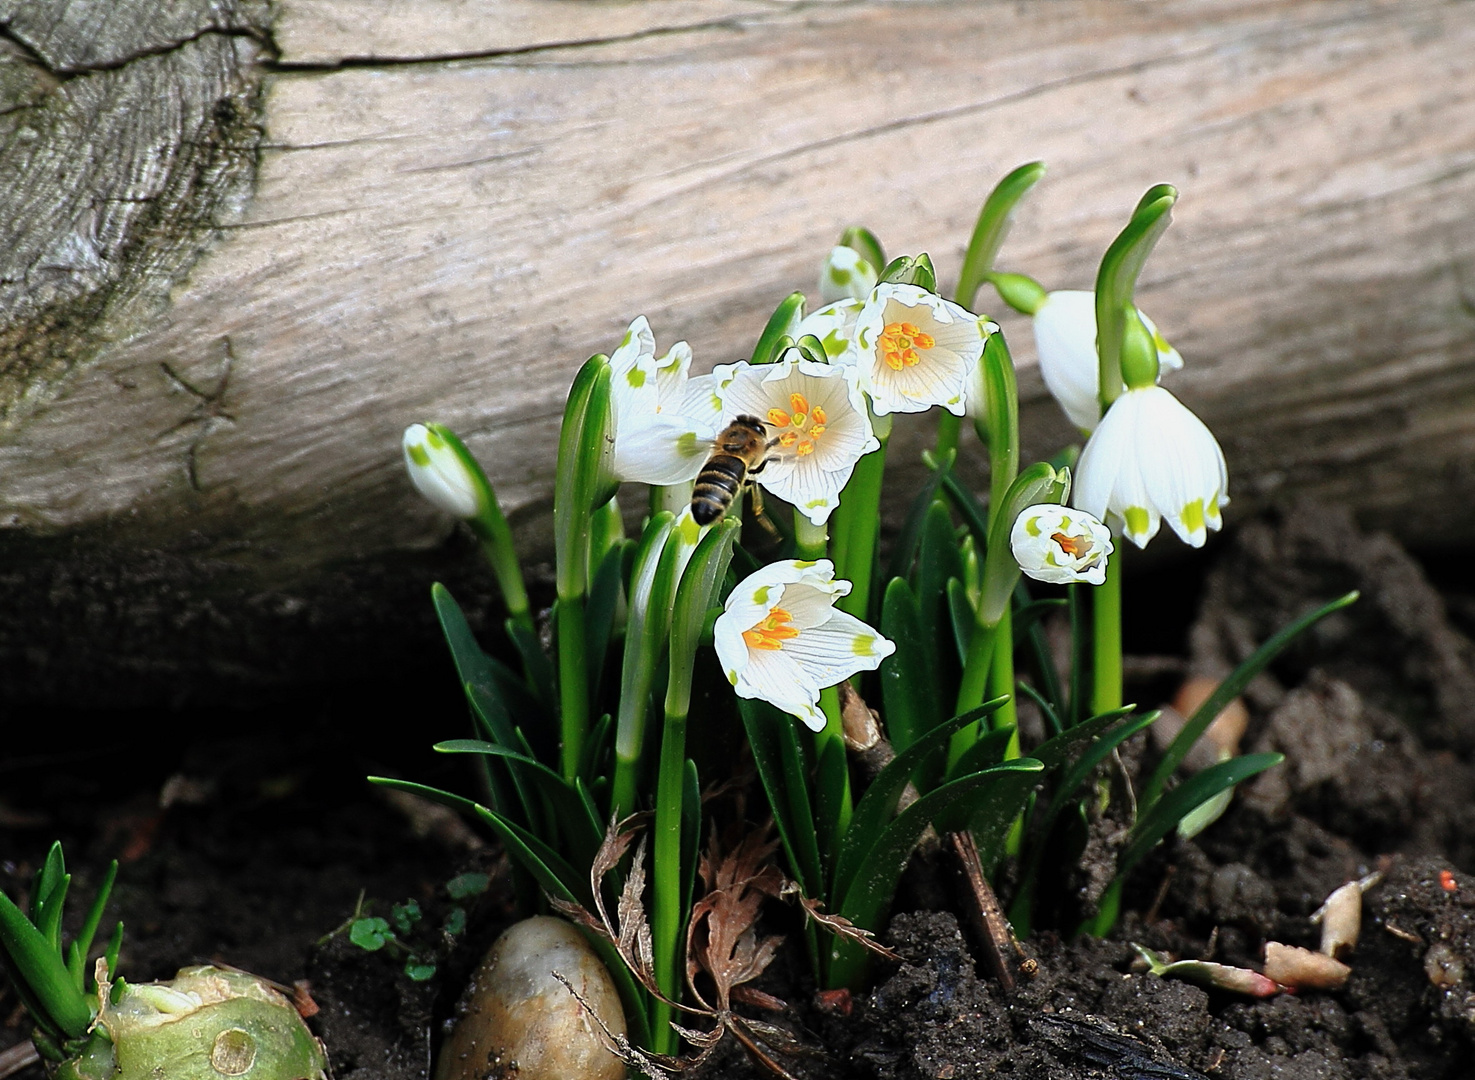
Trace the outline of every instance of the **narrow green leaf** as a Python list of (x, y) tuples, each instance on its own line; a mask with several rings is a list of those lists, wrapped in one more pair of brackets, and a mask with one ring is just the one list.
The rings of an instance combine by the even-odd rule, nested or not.
[(773, 312), (752, 351), (750, 363), (756, 365), (774, 362), (782, 352), (781, 339), (788, 338), (792, 343), (792, 335), (804, 315), (805, 298), (803, 292), (793, 292)]
[(1051, 702), (1038, 690), (1028, 683), (1023, 681), (1016, 681), (1016, 690), (1035, 703), (1041, 710), (1052, 736), (1061, 734), (1065, 728), (1062, 721)]
[(896, 652), (881, 662), (879, 669), (884, 711), (892, 744), (899, 754), (945, 718), (941, 689), (929, 675), (932, 668), (917, 602), (905, 580), (895, 577), (887, 587), (882, 604), (881, 632), (896, 645)]
[(1252, 679), (1297, 638), (1323, 618), (1354, 603), (1361, 594), (1353, 591), (1295, 620), (1267, 641), (1231, 673), (1199, 707), (1174, 739), (1144, 787), (1139, 804), (1145, 814), (1161, 796), (1167, 782), (1205, 730), (1230, 702), (1242, 692)]
[(552, 664), (542, 647), (535, 631), (513, 619), (508, 619), (505, 625), (507, 632), (524, 663), (532, 682), (531, 687), (535, 697), (546, 712), (551, 714), (557, 699), (555, 691), (555, 678)]
[(964, 257), (956, 297), (957, 302), (972, 311), (977, 290), (993, 267), (997, 253), (1007, 235), (1015, 206), (1019, 200), (1046, 172), (1043, 162), (1032, 162), (1016, 168), (1003, 178), (990, 193), (982, 207)]
[[(38, 1022), (44, 1019), (68, 1038), (76, 1038), (85, 1033), (92, 1020), (91, 1012), (83, 995), (75, 986), (58, 950), (41, 930), (0, 890), (0, 945), (16, 985), (23, 984), (41, 1010), (37, 1015)], [(56, 892), (57, 882), (53, 874), (52, 893)]]
[(586, 662), (589, 675), (590, 701), (597, 704), (601, 700), (608, 647), (623, 587), (623, 561), (625, 552), (630, 543), (622, 540), (611, 545), (601, 562), (591, 582), (586, 610)]
[(1263, 753), (1237, 757), (1200, 771), (1164, 795), (1140, 817), (1130, 834), (1128, 844), (1118, 859), (1118, 877), (1123, 876), (1161, 840), (1176, 827), (1178, 821), (1195, 808), (1224, 790), (1283, 761), (1284, 755), (1277, 753)]
[[(1022, 758), (951, 782), (925, 795), (899, 814), (877, 837), (859, 865), (836, 911), (860, 927), (877, 930), (911, 853), (929, 824), (941, 830), (965, 825), (979, 810), (1003, 821), (1005, 831), (1018, 814), (1043, 769), (1037, 760)], [(846, 986), (859, 975), (864, 963), (857, 950), (837, 941), (832, 956), (831, 981)]]
[(1126, 705), (1119, 709), (1095, 716), (1044, 742), (1030, 752), (1031, 756), (1043, 762), (1048, 770), (1054, 770), (1076, 759), (1083, 749), (1118, 721), (1135, 711), (1136, 705)]
[(65, 903), (71, 880), (71, 874), (63, 873), (55, 878), (49, 895), (43, 901), (41, 907), (41, 915), (36, 924), (37, 928), (50, 943), (60, 958), (64, 954), (61, 939), (61, 921)]
[(738, 699), (739, 711), (779, 835), (794, 875), (807, 896), (823, 896), (823, 879), (808, 775), (795, 729), (798, 721), (764, 702), (753, 699)]
[(700, 845), (702, 840), (702, 808), (699, 776), (696, 765), (691, 759), (686, 759), (683, 780), (681, 826), (683, 839), (680, 871), (682, 919), (680, 924), (685, 925), (691, 909), (693, 888), (697, 872)]
[(970, 640), (976, 617), (963, 582), (957, 578), (950, 578), (947, 583), (947, 591), (946, 595), (951, 629), (951, 639), (955, 647), (960, 667), (966, 660)]
[(1006, 758), (1006, 753), (1016, 730), (1011, 726), (1004, 726), (982, 733), (976, 742), (965, 751), (949, 771), (947, 779), (951, 780), (1001, 764)]
[(77, 954), (77, 966), (68, 965), (78, 990), (86, 990), (88, 973), (85, 969), (85, 961), (90, 950), (118, 872), (118, 861), (113, 859), (99, 886), (81, 929), (73, 943)]
[(64, 855), (60, 841), (55, 841), (51, 846), (39, 872), (33, 879), (30, 894), (30, 902), (29, 915), (32, 922), (39, 927), (45, 916), (45, 906), (65, 871)]
[(991, 544), (987, 551), (991, 560), (995, 554), (993, 530), (995, 515), (1006, 506), (1007, 498), (1019, 473), (1020, 457), (1017, 378), (1014, 364), (1003, 333), (999, 331), (988, 336), (979, 364), (985, 395), (982, 410), (986, 427), (990, 466), (990, 492), (989, 515)]
[(928, 454), (923, 454), (933, 471), (928, 483), (915, 496), (893, 548), (886, 579), (909, 578), (911, 569), (930, 507), (934, 500), (939, 485), (950, 469), (954, 455), (950, 452), (940, 464)]
[(607, 356), (595, 355), (582, 366), (570, 388), (560, 432), (556, 464), (554, 511), (557, 598), (569, 600), (583, 598), (587, 586), (591, 515), (596, 506), (608, 500), (605, 455), (611, 451), (607, 448), (611, 395), (611, 371)]
[(578, 772), (581, 781), (587, 784), (606, 774), (605, 759), (608, 752), (613, 722), (610, 713), (605, 713), (591, 728), (583, 750)]

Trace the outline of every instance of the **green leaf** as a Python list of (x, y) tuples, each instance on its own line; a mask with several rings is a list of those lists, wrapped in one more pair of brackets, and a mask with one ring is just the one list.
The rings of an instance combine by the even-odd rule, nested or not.
[(990, 193), (982, 207), (964, 257), (956, 297), (958, 303), (972, 311), (978, 288), (992, 269), (998, 251), (1007, 235), (1015, 206), (1021, 197), (1046, 173), (1043, 162), (1032, 162), (1016, 168), (1003, 178)]
[(948, 580), (946, 596), (951, 628), (951, 639), (956, 648), (956, 653), (960, 667), (966, 660), (969, 644), (975, 621), (975, 612), (968, 598), (966, 588), (961, 580), (955, 577)]
[(1352, 604), (1361, 594), (1353, 591), (1297, 619), (1267, 641), (1231, 673), (1199, 707), (1173, 740), (1143, 789), (1139, 804), (1145, 814), (1160, 797), (1167, 782), (1205, 730), (1230, 702), (1242, 692), (1252, 679), (1297, 638), (1323, 618)]
[(632, 545), (626, 541), (619, 541), (610, 547), (597, 570), (590, 587), (586, 611), (586, 663), (589, 674), (590, 700), (596, 703), (600, 701), (608, 647), (623, 587), (623, 559), (626, 549)]
[(1127, 314), (1134, 306), (1135, 285), (1146, 260), (1170, 222), (1172, 208), (1179, 193), (1169, 185), (1158, 185), (1149, 189), (1140, 201), (1129, 223), (1108, 248), (1099, 267), (1095, 290), (1101, 402), (1103, 413), (1121, 392), (1122, 378), (1120, 359)]
[(884, 714), (893, 748), (900, 754), (945, 718), (941, 689), (930, 675), (932, 668), (918, 604), (905, 580), (895, 577), (887, 587), (882, 604), (881, 633), (896, 645), (896, 652), (881, 662), (879, 669)]
[(922, 535), (922, 531), (937, 490), (951, 466), (955, 454), (950, 452), (940, 463), (931, 458), (931, 454), (924, 454), (924, 458), (933, 472), (927, 485), (914, 497), (903, 526), (893, 547), (886, 580), (910, 577), (910, 571)]
[(447, 915), (442, 924), (442, 933), (452, 938), (457, 937), (465, 931), (467, 924), (467, 917), (465, 909), (460, 907), (453, 907)]
[(1052, 735), (1057, 735), (1063, 732), (1064, 726), (1058, 714), (1050, 701), (1030, 684), (1022, 681), (1016, 681), (1016, 690), (1032, 701), (1040, 708)]
[(776, 828), (794, 874), (806, 896), (824, 896), (822, 871), (808, 774), (796, 729), (799, 721), (763, 701), (743, 698), (738, 701), (739, 710), (758, 772), (774, 816)]
[(681, 821), (682, 839), (681, 866), (680, 870), (682, 925), (685, 925), (691, 909), (694, 884), (697, 872), (700, 845), (702, 838), (702, 807), (699, 775), (695, 764), (691, 759), (687, 759), (684, 766)]
[(468, 872), (456, 876), (448, 881), (445, 886), (447, 894), (451, 899), (459, 901), (484, 894), (491, 883), (488, 874), (475, 872)]
[(389, 941), (395, 940), (395, 935), (387, 921), (380, 917), (366, 917), (355, 920), (350, 926), (349, 939), (354, 945), (369, 952), (382, 950)]
[(419, 982), (427, 981), (435, 975), (437, 968), (433, 962), (425, 959), (412, 957), (404, 965), (404, 972), (412, 981)]
[(497, 744), (480, 740), (460, 739), (435, 743), (434, 750), (444, 753), (470, 753), (496, 756), (508, 762), (511, 768), (522, 776), (525, 782), (537, 789), (552, 807), (559, 830), (574, 861), (581, 864), (592, 860), (603, 838), (603, 830), (600, 821), (572, 784), (534, 758)]
[(879, 273), (879, 283), (913, 284), (933, 293), (937, 292), (935, 273), (929, 256), (925, 253), (915, 257), (900, 256), (888, 263)]
[(1007, 725), (983, 733), (974, 744), (967, 749), (948, 772), (948, 779), (955, 779), (973, 772), (982, 771), (1002, 763), (1005, 759), (1007, 750), (1015, 734), (1015, 728)]
[(613, 718), (606, 712), (591, 728), (587, 739), (583, 748), (578, 770), (579, 782), (588, 785), (606, 777), (608, 773), (606, 759), (613, 727)]
[(552, 713), (556, 699), (554, 687), (555, 679), (552, 664), (543, 649), (534, 630), (510, 618), (505, 624), (506, 630), (519, 654), (532, 681), (531, 687), (537, 700), (548, 713)]
[(40, 870), (33, 879), (30, 894), (29, 918), (38, 928), (45, 919), (45, 906), (60, 879), (65, 875), (65, 867), (64, 856), (61, 844), (58, 840), (52, 844)]
[(803, 292), (793, 292), (773, 312), (752, 351), (750, 363), (755, 365), (773, 363), (782, 352), (781, 339), (789, 338), (792, 343), (792, 335), (804, 315), (805, 298)]
[(1285, 756), (1278, 753), (1263, 753), (1237, 757), (1217, 764), (1195, 774), (1163, 796), (1141, 816), (1129, 835), (1129, 842), (1118, 858), (1118, 876), (1122, 877), (1174, 828), (1181, 819), (1198, 806), (1238, 783), (1282, 762)]
[(946, 753), (953, 734), (995, 712), (1007, 699), (999, 698), (945, 721), (922, 735), (919, 740), (898, 753), (874, 778), (855, 807), (851, 821), (839, 846), (834, 869), (832, 896), (843, 895), (861, 861), (885, 826), (895, 815), (898, 802), (907, 785), (928, 771), (936, 771)]
[(1031, 756), (1041, 761), (1051, 771), (1076, 760), (1082, 751), (1117, 722), (1135, 711), (1136, 705), (1127, 705), (1118, 709), (1095, 716), (1046, 741), (1031, 751)]
[(85, 970), (85, 964), (118, 872), (118, 861), (113, 860), (105, 874), (78, 935), (73, 944), (77, 958), (75, 966), (68, 964), (74, 983), (79, 990), (87, 990), (91, 982), (91, 973)]
[(596, 355), (586, 362), (575, 377), (568, 396), (558, 444), (554, 504), (556, 587), (558, 599), (573, 600), (584, 597), (587, 585), (591, 514), (597, 505), (608, 500), (605, 455), (612, 452), (605, 437), (610, 427), (611, 395), (611, 370), (607, 356)]
[(40, 915), (36, 922), (37, 928), (49, 942), (58, 955), (62, 956), (61, 921), (66, 897), (71, 881), (71, 875), (64, 873), (54, 879), (50, 892), (42, 901)]
[[(985, 397), (981, 410), (986, 427), (990, 466), (990, 546), (987, 553), (991, 561), (996, 550), (993, 546), (995, 515), (1010, 505), (1007, 498), (1018, 475), (1020, 458), (1017, 378), (1014, 364), (1003, 333), (999, 331), (988, 336), (979, 362)], [(1012, 554), (1006, 551), (1004, 558), (1012, 563)], [(1003, 539), (1009, 538), (1007, 528)]]
[(0, 951), (4, 956), (14, 981), (36, 1004), (30, 1009), (38, 1023), (60, 1036), (76, 1038), (85, 1033), (92, 1020), (92, 1015), (84, 996), (75, 986), (58, 950), (4, 893), (0, 891)]
[(395, 928), (399, 933), (408, 934), (423, 917), (423, 913), (418, 902), (412, 898), (404, 903), (393, 905), (391, 909), (391, 920)]
[[(1036, 760), (1023, 758), (948, 783), (925, 795), (901, 813), (879, 834), (859, 865), (836, 911), (860, 927), (877, 930), (913, 849), (929, 825), (942, 830), (961, 827), (983, 815), (990, 821), (997, 820), (1000, 836), (1008, 830), (1038, 779), (1043, 767)], [(836, 942), (829, 976), (834, 984), (848, 985), (860, 976), (864, 962), (859, 948)]]
[[(940, 476), (940, 487), (971, 533), (980, 553), (986, 553), (988, 540), (987, 509), (972, 492), (963, 487), (948, 470)], [(922, 456), (925, 463), (935, 468), (934, 459), (930, 451), (924, 451)]]

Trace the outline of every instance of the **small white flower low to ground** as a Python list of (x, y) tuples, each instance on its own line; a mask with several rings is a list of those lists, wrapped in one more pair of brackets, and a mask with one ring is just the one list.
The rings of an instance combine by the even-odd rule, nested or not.
[(861, 456), (878, 448), (854, 369), (805, 360), (799, 350), (790, 348), (777, 363), (765, 365), (736, 364), (719, 366), (713, 374), (725, 421), (741, 415), (755, 416), (767, 425), (769, 438), (778, 440), (757, 481), (766, 489), (792, 505), (817, 525), (824, 524), (838, 504), (839, 496)]
[(616, 479), (658, 485), (670, 485), (692, 480), (705, 462), (718, 429), (713, 376), (688, 377), (693, 353), (685, 341), (677, 343), (661, 359), (655, 356), (654, 336), (644, 315), (633, 321), (622, 343), (610, 357), (612, 409), (615, 441), (612, 467)]
[(1011, 531), (1011, 549), (1022, 571), (1031, 578), (1054, 584), (1078, 582), (1099, 585), (1105, 581), (1108, 557), (1114, 550), (1107, 527), (1087, 512), (1046, 502), (1027, 507), (1016, 518)]
[[(1095, 294), (1089, 291), (1062, 290), (1049, 293), (1033, 316), (1033, 326), (1041, 373), (1047, 388), (1074, 425), (1087, 433), (1095, 428), (1100, 418), (1099, 393), (1099, 362), (1096, 346)], [(1160, 370), (1178, 370), (1183, 364), (1180, 354), (1163, 340), (1153, 322), (1139, 311), (1139, 315), (1157, 347)]]
[(834, 607), (836, 601), (851, 590), (851, 582), (834, 579), (834, 566), (829, 560), (809, 561), (793, 560), (774, 563), (750, 575), (734, 588), (714, 628), (714, 642), (721, 666), (740, 697), (762, 699), (799, 718), (815, 732), (823, 729), (826, 719), (818, 706), (821, 690), (837, 684), (862, 670), (873, 670), (896, 649), (894, 644), (862, 621)]
[(1221, 507), (1227, 503), (1227, 466), (1220, 446), (1202, 421), (1165, 389), (1154, 385), (1127, 390), (1113, 403), (1087, 443), (1077, 467), (1071, 504), (1124, 531), (1126, 537), (1142, 548), (1154, 537), (1164, 519), (1183, 541), (1197, 548), (1205, 543), (1208, 530), (1222, 527)]

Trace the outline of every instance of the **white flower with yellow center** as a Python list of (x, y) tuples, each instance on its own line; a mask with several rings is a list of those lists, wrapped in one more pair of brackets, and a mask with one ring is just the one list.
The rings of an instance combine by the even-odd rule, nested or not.
[(937, 404), (960, 416), (964, 414), (969, 379), (981, 356), (988, 324), (960, 306), (915, 285), (885, 283), (874, 289), (857, 318), (851, 350), (839, 362), (855, 364), (860, 372), (860, 387), (867, 393), (877, 416), (898, 412), (920, 412)]
[[(1087, 433), (1095, 428), (1100, 418), (1099, 393), (1099, 360), (1096, 348), (1095, 293), (1088, 291), (1062, 290), (1049, 293), (1033, 315), (1033, 325), (1041, 374), (1048, 389), (1072, 423)], [(1160, 370), (1178, 370), (1183, 364), (1180, 354), (1162, 338), (1153, 322), (1139, 311), (1139, 315), (1156, 346)]]
[(794, 506), (816, 525), (823, 525), (839, 502), (839, 495), (862, 456), (878, 448), (854, 369), (805, 360), (798, 349), (790, 348), (777, 363), (765, 365), (736, 364), (720, 366), (713, 371), (725, 421), (745, 414), (762, 420), (774, 445), (756, 480), (766, 490)]
[(1015, 518), (1010, 537), (1012, 552), (1022, 571), (1031, 578), (1054, 584), (1081, 582), (1096, 585), (1104, 584), (1108, 557), (1114, 550), (1109, 531), (1099, 520), (1086, 512), (1055, 504), (1046, 503), (1028, 506)]
[(1078, 463), (1071, 504), (1118, 528), (1141, 548), (1157, 533), (1164, 518), (1181, 539), (1195, 548), (1204, 545), (1208, 530), (1222, 527), (1221, 507), (1227, 503), (1227, 467), (1222, 450), (1207, 426), (1168, 391), (1155, 385), (1129, 389), (1116, 399), (1088, 441)]
[(896, 649), (894, 644), (859, 619), (835, 608), (836, 601), (850, 592), (851, 582), (834, 579), (834, 566), (828, 559), (815, 562), (793, 560), (770, 564), (751, 575), (735, 586), (714, 626), (714, 646), (723, 669), (739, 697), (762, 699), (797, 717), (815, 732), (823, 729), (826, 717), (818, 707), (820, 692), (864, 670), (873, 670)]
[(714, 381), (711, 376), (688, 378), (692, 354), (687, 342), (678, 342), (663, 358), (655, 358), (653, 334), (644, 315), (633, 321), (622, 343), (610, 357), (612, 414), (614, 429), (613, 471), (616, 479), (666, 486), (692, 480), (703, 466), (717, 431), (718, 415), (713, 395)]
[(855, 250), (847, 246), (837, 246), (831, 250), (821, 270), (818, 287), (822, 302), (827, 304), (842, 299), (865, 299), (877, 284), (878, 271)]

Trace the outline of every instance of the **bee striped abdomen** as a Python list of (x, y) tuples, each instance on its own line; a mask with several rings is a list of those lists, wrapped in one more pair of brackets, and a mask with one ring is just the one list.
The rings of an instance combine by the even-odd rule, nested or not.
[(691, 507), (693, 517), (699, 525), (706, 525), (723, 517), (737, 496), (746, 478), (748, 469), (742, 458), (718, 452), (711, 457), (696, 479), (693, 491)]

